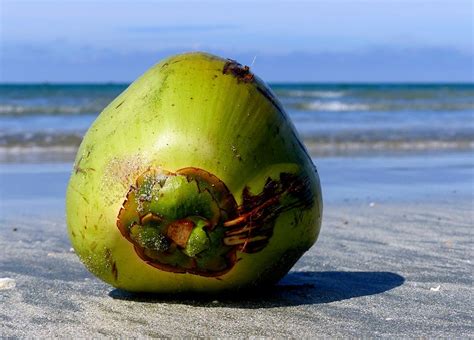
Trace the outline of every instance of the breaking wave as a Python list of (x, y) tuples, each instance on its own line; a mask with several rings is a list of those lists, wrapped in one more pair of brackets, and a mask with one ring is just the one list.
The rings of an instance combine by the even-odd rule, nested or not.
[[(318, 156), (344, 154), (352, 154), (377, 151), (391, 151), (410, 152), (444, 150), (474, 150), (474, 139), (472, 131), (468, 130), (463, 133), (458, 133), (454, 135), (444, 134), (436, 136), (425, 134), (405, 134), (401, 133), (393, 134), (388, 131), (384, 134), (382, 131), (372, 132), (367, 131), (363, 132), (330, 133), (317, 135), (302, 135), (305, 145), (312, 156)], [(7, 155), (21, 155), (32, 154), (52, 157), (56, 154), (72, 160), (82, 140), (83, 132), (64, 133), (27, 132), (29, 133), (0, 133), (0, 161)]]
[(0, 147), (4, 148), (27, 147), (41, 147), (45, 148), (52, 147), (78, 147), (82, 140), (83, 134), (82, 132), (60, 133), (38, 132), (24, 131), (26, 132), (6, 133), (0, 133)]
[(371, 109), (370, 105), (353, 103), (346, 103), (338, 101), (313, 101), (311, 102), (307, 102), (294, 104), (295, 107), (299, 109), (311, 111), (329, 111), (334, 112), (355, 111), (366, 111)]
[(436, 102), (432, 101), (428, 102), (419, 102), (415, 101), (407, 102), (360, 102), (338, 101), (331, 101), (315, 100), (313, 101), (289, 103), (286, 105), (298, 110), (320, 112), (345, 112), (350, 111), (354, 112), (361, 111), (384, 111), (388, 112), (401, 111), (461, 111), (474, 110), (474, 102), (456, 102), (452, 103), (446, 102)]
[(14, 116), (33, 115), (74, 115), (83, 114), (98, 113), (102, 111), (106, 104), (102, 103), (100, 104), (92, 104), (82, 105), (78, 104), (74, 105), (30, 105), (8, 104), (0, 104), (0, 115), (10, 115)]
[(277, 90), (275, 91), (278, 96), (285, 97), (294, 97), (299, 98), (303, 97), (308, 98), (338, 98), (342, 97), (347, 93), (344, 91), (330, 91), (310, 90)]

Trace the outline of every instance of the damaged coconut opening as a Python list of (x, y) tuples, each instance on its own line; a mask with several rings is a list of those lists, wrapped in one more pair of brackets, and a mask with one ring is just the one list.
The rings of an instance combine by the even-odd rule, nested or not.
[(313, 199), (308, 180), (295, 174), (281, 173), (278, 180), (268, 178), (262, 192), (254, 196), (246, 186), (242, 193), (242, 204), (238, 206), (235, 199), (223, 182), (215, 176), (205, 170), (196, 168), (184, 168), (174, 173), (156, 169), (149, 169), (137, 178), (135, 185), (131, 186), (118, 216), (117, 226), (124, 237), (133, 244), (137, 255), (148, 264), (156, 268), (177, 273), (189, 273), (207, 276), (220, 276), (230, 270), (237, 261), (237, 252), (254, 253), (264, 249), (272, 235), (275, 221), (279, 214), (297, 207), (306, 208), (311, 207)]

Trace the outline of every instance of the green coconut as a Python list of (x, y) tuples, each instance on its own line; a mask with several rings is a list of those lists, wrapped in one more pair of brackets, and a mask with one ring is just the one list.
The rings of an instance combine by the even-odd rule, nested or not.
[(320, 229), (322, 209), (321, 188), (316, 170), (287, 115), (271, 90), (247, 68), (234, 61), (203, 53), (188, 53), (171, 57), (152, 67), (106, 107), (89, 129), (79, 149), (68, 186), (66, 203), (68, 232), (74, 249), (87, 268), (96, 276), (115, 287), (129, 291), (165, 293), (237, 291), (277, 282), (316, 241)]

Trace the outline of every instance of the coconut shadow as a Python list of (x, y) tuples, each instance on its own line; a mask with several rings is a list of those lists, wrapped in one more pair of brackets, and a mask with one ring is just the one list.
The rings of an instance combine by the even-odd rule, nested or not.
[(108, 295), (114, 299), (127, 300), (146, 303), (171, 303), (205, 307), (225, 307), (254, 309), (255, 308), (270, 308), (277, 307), (322, 304), (359, 297), (380, 294), (402, 285), (405, 280), (401, 275), (390, 272), (356, 272), (334, 271), (320, 272), (304, 271), (302, 272), (290, 272), (276, 285), (232, 294), (206, 295), (197, 297), (190, 294), (180, 294), (176, 295), (132, 293), (117, 289), (112, 290)]

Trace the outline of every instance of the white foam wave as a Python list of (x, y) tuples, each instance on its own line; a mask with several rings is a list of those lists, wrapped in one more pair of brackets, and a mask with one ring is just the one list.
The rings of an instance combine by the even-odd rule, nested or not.
[(301, 103), (299, 106), (304, 109), (314, 111), (329, 111), (333, 112), (354, 111), (364, 111), (372, 109), (369, 105), (354, 103), (344, 103), (337, 101), (319, 101), (318, 100), (314, 101), (305, 103)]
[(285, 91), (285, 95), (292, 97), (304, 97), (325, 98), (339, 98), (345, 95), (345, 91), (319, 91), (315, 90), (311, 91), (303, 90), (288, 90), (290, 91)]
[(85, 112), (94, 112), (98, 110), (98, 108), (94, 107), (68, 106), (64, 105), (52, 106), (32, 106), (14, 105), (6, 104), (4, 105), (0, 104), (0, 114), (12, 114), (14, 115), (31, 114), (77, 114)]

